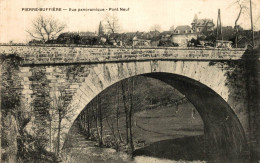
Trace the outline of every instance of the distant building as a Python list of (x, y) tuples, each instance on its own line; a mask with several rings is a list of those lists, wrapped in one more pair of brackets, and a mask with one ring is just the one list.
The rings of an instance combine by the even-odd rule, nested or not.
[(193, 31), (189, 25), (180, 25), (182, 26), (177, 26), (175, 30), (174, 29), (174, 34), (182, 34), (193, 33)]
[(177, 43), (179, 46), (183, 47), (187, 47), (189, 41), (191, 41), (193, 39), (197, 39), (197, 33), (194, 33), (190, 26), (188, 25), (185, 25), (181, 26), (177, 26), (175, 30), (174, 29), (174, 34), (172, 34), (170, 39), (173, 43)]
[(195, 14), (193, 21), (191, 24), (192, 26), (192, 30), (195, 32), (209, 31), (213, 31), (214, 29), (215, 24), (214, 24), (212, 19), (198, 19), (197, 14)]
[(100, 36), (104, 35), (104, 29), (102, 25), (101, 20), (99, 25), (98, 32), (98, 36)]

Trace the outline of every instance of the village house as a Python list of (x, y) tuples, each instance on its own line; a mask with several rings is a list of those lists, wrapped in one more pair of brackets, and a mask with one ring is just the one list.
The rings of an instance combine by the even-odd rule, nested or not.
[(177, 26), (175, 30), (174, 29), (174, 34), (171, 35), (171, 38), (170, 38), (173, 43), (177, 43), (179, 46), (183, 47), (187, 47), (189, 41), (193, 39), (197, 39), (197, 33), (194, 33), (190, 26), (188, 25), (184, 25), (180, 26)]
[(215, 24), (213, 23), (213, 19), (198, 19), (197, 14), (195, 14), (193, 21), (191, 24), (192, 26), (192, 30), (195, 32), (199, 32), (199, 33), (203, 31), (213, 31), (214, 29)]

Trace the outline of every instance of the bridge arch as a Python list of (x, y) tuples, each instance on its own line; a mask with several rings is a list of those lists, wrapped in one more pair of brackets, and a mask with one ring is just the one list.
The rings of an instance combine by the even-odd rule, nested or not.
[(211, 149), (213, 156), (215, 151), (219, 155), (225, 154), (228, 158), (237, 158), (242, 156), (247, 149), (246, 145), (247, 143), (243, 127), (241, 124), (239, 119), (236, 114), (227, 102), (229, 97), (229, 90), (225, 83), (226, 79), (225, 71), (222, 71), (218, 66), (209, 66), (209, 62), (183, 61), (144, 61), (140, 62), (109, 63), (99, 64), (91, 69), (89, 75), (85, 78), (85, 82), (80, 85), (73, 97), (69, 106), (71, 110), (69, 115), (70, 119), (66, 119), (62, 121), (62, 126), (67, 126), (62, 128), (61, 134), (62, 138), (61, 143), (63, 144), (71, 126), (77, 117), (89, 102), (97, 95), (110, 86), (124, 79), (138, 75), (142, 75), (160, 80), (172, 86), (186, 96), (195, 107), (199, 113), (204, 123), (204, 132), (206, 137), (210, 140), (207, 148)]

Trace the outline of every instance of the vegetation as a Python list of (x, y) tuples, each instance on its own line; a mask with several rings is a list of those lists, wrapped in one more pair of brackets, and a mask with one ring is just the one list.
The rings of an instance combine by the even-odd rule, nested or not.
[(26, 31), (32, 38), (43, 41), (43, 43), (47, 42), (54, 38), (55, 37), (61, 32), (65, 29), (65, 24), (61, 23), (57, 20), (52, 17), (45, 17), (41, 15), (40, 14), (33, 22), (32, 20), (32, 25), (31, 29), (30, 29)]
[[(80, 122), (81, 129), (88, 139), (97, 141), (98, 146), (102, 146), (111, 147), (118, 151), (120, 150), (132, 153), (138, 145), (137, 140), (134, 140), (133, 128), (136, 128), (136, 120), (134, 117), (135, 114), (143, 110), (149, 110), (153, 108), (161, 106), (165, 106), (169, 104), (175, 106), (179, 105), (185, 101), (181, 94), (174, 90), (169, 86), (160, 82), (161, 87), (155, 84), (160, 81), (143, 77), (136, 77), (127, 79), (113, 85), (110, 89), (103, 92), (90, 102), (78, 118)], [(142, 87), (147, 84), (147, 89)], [(111, 98), (111, 94), (114, 95)]]
[(160, 40), (158, 46), (171, 47), (178, 47), (179, 45), (178, 44), (168, 40), (166, 41), (164, 41)]
[[(1, 155), (2, 160), (0, 160), (1, 162), (4, 161), (16, 161), (16, 155), (20, 153), (20, 151), (18, 151), (17, 146), (18, 145), (16, 141), (19, 129), (19, 123), (18, 119), (22, 113), (22, 110), (20, 106), (20, 99), (18, 95), (19, 93), (18, 89), (14, 89), (17, 87), (17, 83), (15, 79), (14, 73), (17, 73), (18, 68), (20, 61), (20, 57), (19, 57), (15, 55), (8, 55), (6, 56), (2, 55), (0, 59), (1, 59), (1, 74), (1, 111), (1, 145), (2, 153), (1, 151), (2, 157)], [(22, 124), (24, 119), (20, 119), (20, 121)]]
[(108, 34), (111, 35), (112, 39), (116, 38), (115, 37), (115, 34), (118, 33), (119, 33), (120, 29), (119, 21), (118, 17), (114, 14), (111, 14), (113, 15), (107, 13), (105, 17), (105, 20), (104, 20), (106, 23), (106, 29)]
[(1, 55), (2, 73), (2, 77), (1, 104), (1, 112), (2, 116), (1, 123), (3, 127), (1, 129), (1, 135), (2, 161), (13, 162), (53, 162), (55, 159), (55, 154), (48, 152), (44, 149), (44, 145), (46, 142), (46, 140), (39, 137), (31, 134), (28, 130), (26, 126), (30, 123), (31, 117), (31, 113), (27, 112), (29, 108), (21, 103), (20, 96), (20, 87), (18, 73), (20, 61), (20, 57), (13, 55), (6, 55), (8, 56)]
[(239, 7), (239, 12), (235, 21), (235, 26), (234, 26), (236, 34), (235, 32), (235, 47), (238, 47), (237, 42), (238, 44), (238, 37), (239, 27), (238, 22), (241, 16), (242, 12), (245, 12), (243, 11), (248, 9), (246, 5), (246, 1), (244, 1), (236, 0), (234, 3), (234, 5), (238, 5)]

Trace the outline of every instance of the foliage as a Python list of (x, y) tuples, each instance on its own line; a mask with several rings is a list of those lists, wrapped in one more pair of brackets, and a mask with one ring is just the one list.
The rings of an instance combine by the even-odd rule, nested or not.
[(196, 39), (192, 38), (190, 42), (191, 42), (192, 45), (197, 46), (202, 44), (200, 42), (199, 39)]
[(3, 55), (1, 56), (2, 72), (2, 79), (1, 102), (1, 110), (4, 116), (8, 113), (6, 112), (11, 112), (14, 114), (19, 108), (20, 101), (19, 94), (19, 89), (17, 89), (18, 85), (16, 82), (15, 75), (14, 73), (17, 73), (21, 59), (19, 56), (12, 54), (14, 55), (9, 55), (5, 56)]
[[(50, 117), (49, 113), (50, 103), (49, 91), (50, 90), (46, 89), (46, 84), (48, 83), (46, 75), (44, 71), (40, 68), (36, 69), (31, 77), (29, 77), (29, 80), (33, 82), (35, 84), (32, 84), (32, 90), (38, 92), (32, 103), (33, 109), (34, 107), (34, 113), (35, 113), (37, 118), (41, 117), (43, 120), (45, 116), (46, 118), (44, 119), (49, 119)], [(40, 110), (37, 109), (40, 108)]]
[(50, 40), (45, 43), (53, 43), (52, 41), (56, 41), (54, 43), (67, 44), (78, 44), (82, 42), (83, 41), (79, 35), (80, 34), (74, 33), (63, 33), (59, 35), (57, 39), (58, 40)]
[(56, 158), (57, 159), (54, 153), (49, 152), (44, 149), (44, 144), (48, 143), (47, 142), (47, 140), (42, 138), (42, 137), (33, 136), (29, 134), (25, 131), (23, 131), (21, 135), (18, 139), (19, 147), (18, 145), (19, 154), (18, 152), (18, 157), (25, 162), (55, 162)]
[(169, 41), (171, 40), (164, 41), (160, 40), (158, 46), (171, 47), (177, 47), (180, 46), (176, 43)]

